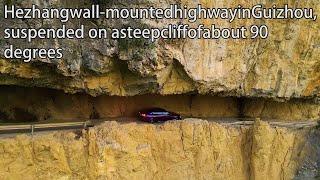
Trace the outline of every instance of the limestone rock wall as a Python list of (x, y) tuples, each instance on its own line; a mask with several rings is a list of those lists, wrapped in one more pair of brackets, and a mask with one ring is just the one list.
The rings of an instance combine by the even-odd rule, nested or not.
[[(21, 63), (21, 60), (8, 60), (0, 57), (0, 84), (50, 88), (61, 89), (67, 92), (85, 92), (94, 96), (103, 94), (125, 96), (150, 93), (167, 94), (179, 94), (191, 92), (202, 94), (211, 94), (258, 97), (267, 97), (284, 99), (295, 98), (310, 98), (318, 100), (320, 91), (320, 60), (319, 17), (316, 22), (304, 20), (268, 20), (264, 22), (256, 20), (238, 20), (230, 24), (224, 20), (219, 20), (200, 22), (207, 25), (214, 23), (220, 26), (228, 27), (266, 23), (270, 28), (270, 37), (265, 40), (246, 40), (242, 41), (228, 40), (180, 40), (168, 41), (160, 40), (151, 44), (143, 40), (120, 40), (102, 39), (94, 41), (87, 39), (83, 40), (35, 41), (30, 44), (16, 40), (0, 40), (0, 53), (10, 44), (20, 48), (33, 47), (47, 48), (52, 47), (63, 47), (65, 57), (61, 60), (38, 59), (29, 64)], [(249, 7), (260, 2), (270, 8), (273, 2), (269, 1), (247, 1), (243, 0), (233, 1), (207, 0), (190, 1), (180, 0), (158, 1), (151, 0), (135, 1), (106, 1), (100, 5), (104, 7), (125, 7), (146, 6), (165, 7), (173, 3), (193, 6), (199, 3), (208, 7), (233, 7), (241, 4), (245, 7)], [(80, 20), (87, 27), (123, 27), (129, 25), (133, 27), (163, 27), (170, 23), (179, 23), (183, 20), (161, 20), (157, 22), (149, 20), (130, 21), (118, 20), (101, 20), (94, 21)], [(33, 3), (41, 7), (86, 7), (91, 5), (94, 1), (67, 1), (63, 0), (53, 1), (42, 1), (29, 0), (13, 2), (22, 7), (28, 7)], [(20, 21), (4, 20), (0, 22), (1, 31), (4, 27), (57, 27), (62, 24), (57, 20), (47, 20), (41, 23), (37, 20)], [(316, 0), (280, 0), (276, 4), (289, 4), (290, 6), (313, 7), (316, 12), (320, 12), (320, 3)], [(75, 20), (67, 23), (68, 27), (75, 27), (79, 22)], [(0, 6), (9, 2), (1, 0)]]
[[(0, 39), (0, 86), (0, 107), (0, 119), (33, 119), (42, 120), (54, 118), (81, 119), (110, 117), (131, 115), (142, 107), (161, 106), (188, 116), (249, 117), (261, 117), (270, 119), (293, 120), (319, 119), (320, 79), (320, 25), (319, 18), (316, 22), (301, 20), (272, 21), (240, 20), (230, 24), (224, 20), (204, 21), (197, 22), (207, 25), (214, 23), (220, 26), (228, 27), (266, 23), (270, 28), (270, 35), (268, 39), (236, 41), (232, 40), (160, 40), (154, 43), (143, 40), (114, 40), (110, 39), (88, 40), (37, 40), (30, 43), (20, 40), (8, 40)], [(283, 179), (319, 177), (319, 130), (270, 127), (267, 123), (258, 121), (252, 127), (246, 126), (235, 127), (196, 119), (189, 119), (184, 121), (170, 122), (160, 125), (114, 122), (108, 122), (84, 132), (60, 132), (41, 134), (31, 137), (26, 135), (0, 139), (0, 178), (6, 179), (200, 179)], [(164, 1), (148, 0), (91, 1), (59, 0), (38, 1), (34, 0), (14, 1), (0, 0), (0, 16), (3, 12), (3, 3), (14, 3), (21, 7), (28, 7), (32, 4), (36, 4), (40, 7), (87, 7), (97, 1), (103, 7), (124, 7), (149, 6), (164, 7), (174, 3), (191, 6), (200, 3), (207, 7), (233, 7), (241, 4), (248, 7), (260, 3), (270, 7), (274, 1), (262, 0), (239, 0), (235, 1), (223, 0), (168, 0)], [(4, 59), (3, 52), (10, 44), (20, 48), (64, 48), (64, 58), (60, 60), (37, 59), (28, 64), (19, 60)], [(68, 27), (76, 27), (79, 23), (84, 24), (86, 28), (99, 27), (163, 27), (170, 23), (186, 23), (181, 20), (162, 20), (158, 21), (146, 20), (82, 20), (68, 21)], [(58, 27), (62, 24), (57, 20), (0, 20), (0, 36), (3, 37), (3, 27)], [(288, 4), (292, 6), (313, 7), (316, 12), (320, 13), (320, 2), (316, 0), (278, 0), (276, 4)], [(67, 93), (83, 93), (72, 95), (51, 91), (50, 89), (62, 90)], [(33, 87), (44, 87), (45, 92)], [(18, 86), (34, 88), (19, 89)], [(215, 97), (210, 95), (227, 96), (229, 97)], [(236, 97), (246, 98), (240, 101)]]
[[(306, 156), (315, 157), (312, 162), (306, 161), (311, 165), (317, 158), (311, 148), (318, 143), (309, 144), (308, 136), (312, 131), (308, 129), (271, 128), (266, 122), (257, 121), (253, 127), (245, 126), (239, 127), (214, 123), (197, 119), (188, 119), (183, 121), (170, 122), (160, 125), (156, 125), (129, 123), (123, 124), (115, 122), (107, 122), (99, 126), (92, 128), (87, 132), (56, 132), (32, 137), (24, 135), (9, 139), (0, 139), (0, 174), (3, 179), (117, 179), (253, 179), (291, 179), (296, 176)], [(303, 169), (307, 173), (308, 168)]]

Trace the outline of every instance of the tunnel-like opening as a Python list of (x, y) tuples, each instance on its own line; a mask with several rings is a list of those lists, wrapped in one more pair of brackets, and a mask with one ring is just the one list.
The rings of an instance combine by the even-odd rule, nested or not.
[(306, 100), (292, 100), (284, 102), (280, 102), (269, 99), (262, 98), (230, 97), (222, 97), (207, 95), (188, 94), (176, 95), (167, 95), (167, 96), (152, 94), (133, 96), (129, 97), (109, 96), (105, 95), (93, 97), (84, 93), (72, 94), (67, 94), (62, 91), (43, 88), (32, 88), (13, 86), (0, 86), (0, 122), (36, 122), (50, 120), (68, 121), (73, 120), (78, 121), (92, 119), (104, 119), (122, 117), (136, 117), (139, 110), (154, 107), (160, 107), (180, 114), (184, 117), (195, 117), (204, 119), (217, 118), (260, 118), (274, 120), (285, 120), (289, 121), (319, 119), (320, 105)]

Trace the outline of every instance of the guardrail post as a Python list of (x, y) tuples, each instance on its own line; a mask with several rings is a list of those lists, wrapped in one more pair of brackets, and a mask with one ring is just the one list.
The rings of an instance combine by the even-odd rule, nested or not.
[(84, 129), (87, 129), (87, 122), (85, 120), (84, 125)]
[(31, 128), (31, 134), (33, 137), (34, 131), (34, 125), (32, 123)]

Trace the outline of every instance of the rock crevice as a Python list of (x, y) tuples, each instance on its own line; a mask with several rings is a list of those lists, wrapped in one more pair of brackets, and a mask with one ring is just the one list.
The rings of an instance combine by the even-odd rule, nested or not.
[(73, 132), (57, 132), (44, 135), (37, 135), (32, 138), (26, 135), (10, 139), (0, 139), (0, 154), (3, 160), (0, 164), (0, 174), (2, 178), (43, 178), (100, 179), (195, 179), (279, 179), (291, 179), (296, 176), (310, 173), (307, 168), (301, 168), (306, 165), (305, 158), (312, 155), (312, 149), (320, 144), (309, 144), (311, 132), (311, 128), (294, 129), (277, 127), (273, 128), (263, 121), (256, 121), (253, 126), (243, 126), (237, 127), (210, 122), (197, 119), (187, 119), (182, 121), (170, 122), (160, 125), (108, 122), (84, 132), (80, 136)]

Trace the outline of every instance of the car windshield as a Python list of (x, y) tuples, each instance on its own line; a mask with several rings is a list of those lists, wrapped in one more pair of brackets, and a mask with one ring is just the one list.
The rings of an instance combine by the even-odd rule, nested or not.
[(170, 113), (168, 112), (152, 112), (149, 114), (158, 115), (168, 115)]
[(151, 108), (153, 109), (149, 109), (148, 112), (153, 115), (167, 115), (170, 113), (164, 109), (158, 108)]

